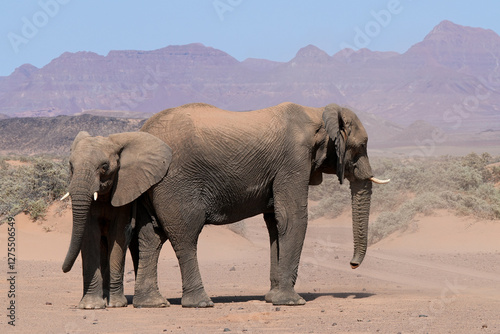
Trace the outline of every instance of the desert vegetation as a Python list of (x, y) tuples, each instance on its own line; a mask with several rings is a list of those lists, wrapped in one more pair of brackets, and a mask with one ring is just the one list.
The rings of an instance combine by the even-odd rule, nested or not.
[[(374, 186), (372, 198), (372, 217), (377, 217), (370, 222), (369, 241), (372, 245), (395, 231), (407, 229), (415, 220), (418, 215), (429, 215), (439, 209), (445, 209), (457, 215), (465, 215), (480, 219), (500, 219), (500, 190), (498, 186), (500, 179), (500, 165), (494, 163), (499, 161), (500, 157), (494, 158), (486, 152), (481, 155), (472, 153), (462, 157), (445, 156), (433, 158), (418, 158), (414, 159), (392, 158), (375, 158), (370, 160), (375, 174), (383, 178), (391, 178), (391, 182), (383, 186)], [(339, 185), (336, 176), (329, 176), (319, 187), (311, 187), (310, 199), (316, 202), (310, 209), (310, 218), (315, 219), (323, 216), (330, 217), (335, 217), (350, 209), (350, 194), (348, 182), (344, 185)]]
[[(445, 209), (457, 215), (465, 215), (480, 219), (500, 219), (500, 157), (492, 157), (487, 152), (480, 155), (472, 153), (462, 157), (445, 156), (433, 158), (372, 158), (371, 162), (375, 175), (384, 178), (391, 178), (391, 182), (383, 186), (374, 186), (372, 201), (372, 220), (370, 224), (369, 243), (375, 243), (395, 231), (407, 229), (415, 220), (418, 215), (429, 215), (439, 209)], [(5, 218), (23, 212), (29, 213), (33, 220), (42, 219), (49, 205), (60, 198), (67, 190), (69, 175), (67, 158), (41, 157), (0, 157), (0, 219), (3, 223)], [(343, 186), (338, 183), (337, 176), (325, 176), (324, 182), (319, 186), (310, 187), (310, 197), (312, 201), (309, 214), (311, 220), (322, 217), (335, 218), (350, 208), (351, 201), (348, 181)], [(232, 227), (242, 234), (244, 223)]]
[(49, 205), (67, 191), (67, 187), (69, 180), (69, 171), (67, 158), (39, 157), (4, 157), (0, 159), (0, 220), (3, 222), (7, 216), (12, 216), (22, 212), (29, 213), (33, 220), (43, 218)]

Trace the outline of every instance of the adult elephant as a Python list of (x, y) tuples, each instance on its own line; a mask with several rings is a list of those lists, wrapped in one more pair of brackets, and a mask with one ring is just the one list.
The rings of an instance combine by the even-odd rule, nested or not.
[[(160, 233), (151, 233), (154, 214), (146, 214), (147, 198), (140, 196), (166, 175), (171, 159), (171, 150), (164, 142), (149, 134), (142, 132), (135, 132), (115, 134), (108, 137), (91, 137), (87, 132), (80, 132), (75, 139), (71, 148), (70, 162), (71, 180), (68, 193), (72, 200), (73, 225), (70, 246), (62, 268), (67, 273), (72, 267), (81, 250), (83, 273), (83, 296), (78, 307), (86, 309), (127, 306), (127, 300), (124, 295), (123, 286), (123, 276), (126, 251), (132, 236), (134, 225), (138, 225), (136, 236), (144, 236), (161, 244), (166, 240)], [(141, 247), (143, 253), (149, 254), (152, 261), (157, 262), (159, 249), (152, 249), (146, 244)], [(139, 266), (138, 241), (136, 240), (130, 245), (135, 268)], [(160, 296), (151, 295), (149, 300), (154, 300), (155, 307), (166, 306), (168, 302)], [(155, 280), (149, 279), (150, 284), (156, 284)], [(158, 290), (154, 285), (153, 290)]]
[[(264, 299), (276, 305), (300, 305), (306, 302), (294, 290), (307, 223), (308, 186), (322, 183), (322, 173), (336, 173), (340, 182), (347, 178), (350, 182), (352, 200), (354, 243), (354, 255), (350, 263), (353, 269), (360, 265), (366, 253), (368, 224), (372, 182), (381, 182), (373, 177), (367, 154), (367, 133), (355, 113), (332, 103), (324, 108), (310, 108), (291, 103), (284, 103), (267, 109), (247, 112), (230, 112), (205, 104), (190, 104), (162, 111), (149, 119), (140, 130), (158, 137), (172, 148), (173, 154), (169, 172), (159, 183), (148, 191), (157, 215), (171, 242), (179, 262), (183, 286), (182, 307), (208, 307), (213, 305), (203, 286), (197, 259), (197, 241), (204, 224), (228, 224), (262, 213), (269, 231), (271, 252), (270, 289)], [(156, 277), (156, 264), (141, 268), (143, 277)]]

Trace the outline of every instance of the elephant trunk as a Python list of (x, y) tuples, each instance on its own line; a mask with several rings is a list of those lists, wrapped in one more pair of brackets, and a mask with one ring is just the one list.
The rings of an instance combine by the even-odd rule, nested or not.
[(368, 236), (368, 226), (370, 205), (372, 190), (372, 182), (369, 180), (361, 180), (359, 181), (352, 181), (350, 184), (351, 189), (352, 207), (353, 232), (354, 248), (354, 254), (350, 264), (353, 269), (357, 268), (362, 262), (366, 253)]
[(70, 245), (62, 267), (64, 273), (70, 271), (80, 252), (83, 238), (92, 200), (92, 196), (93, 192), (89, 189), (80, 189), (73, 191), (70, 185), (70, 190), (72, 202), (73, 225)]

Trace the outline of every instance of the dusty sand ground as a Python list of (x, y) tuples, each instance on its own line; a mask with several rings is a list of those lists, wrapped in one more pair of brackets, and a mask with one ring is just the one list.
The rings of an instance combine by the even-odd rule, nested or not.
[[(43, 223), (33, 223), (24, 215), (16, 216), (16, 327), (9, 326), (6, 315), (9, 304), (7, 273), (7, 225), (0, 226), (1, 273), (0, 288), (0, 332), (43, 333), (343, 333), (500, 333), (500, 222), (477, 222), (470, 218), (456, 218), (444, 212), (428, 217), (422, 217), (415, 228), (404, 233), (398, 233), (370, 247), (364, 262), (357, 270), (350, 269), (349, 262), (353, 247), (350, 217), (346, 215), (331, 221), (322, 219), (310, 222), (300, 267), (296, 289), (308, 301), (304, 307), (276, 307), (265, 303), (263, 296), (268, 290), (269, 259), (267, 233), (261, 216), (246, 220), (245, 238), (223, 227), (207, 226), (200, 237), (199, 254), (201, 270), (206, 289), (216, 306), (209, 309), (184, 309), (180, 306), (181, 284), (179, 269), (170, 245), (165, 243), (160, 262), (160, 289), (173, 305), (164, 309), (135, 309), (130, 305), (126, 308), (98, 310), (80, 310), (75, 308), (82, 295), (81, 261), (77, 262), (71, 272), (63, 274), (61, 267), (70, 239), (71, 214), (56, 215), (53, 208)], [(128, 255), (125, 279), (126, 293), (131, 303), (134, 281), (131, 261)]]

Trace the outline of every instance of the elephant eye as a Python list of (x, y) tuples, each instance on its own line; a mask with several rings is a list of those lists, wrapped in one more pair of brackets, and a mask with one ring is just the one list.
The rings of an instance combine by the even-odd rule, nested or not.
[(103, 172), (107, 172), (109, 169), (109, 165), (108, 163), (103, 163), (101, 166), (101, 170), (102, 168)]

